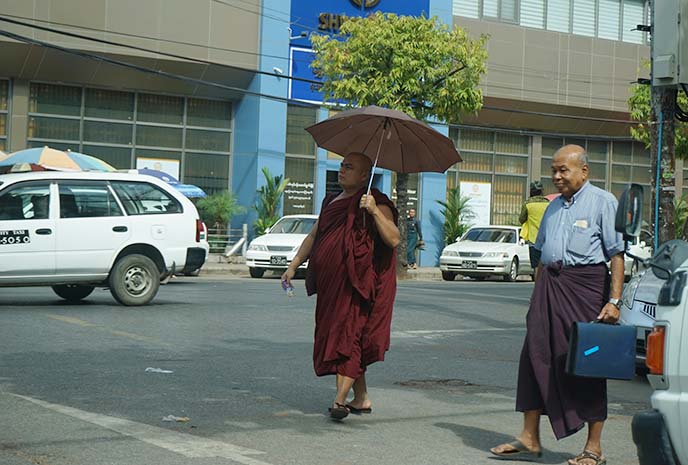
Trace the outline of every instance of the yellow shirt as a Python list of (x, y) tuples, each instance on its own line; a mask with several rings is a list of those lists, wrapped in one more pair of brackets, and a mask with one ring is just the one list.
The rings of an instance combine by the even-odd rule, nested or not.
[(535, 243), (538, 233), (539, 227), (545, 211), (549, 203), (549, 202), (544, 196), (532, 196), (523, 205), (519, 218), (519, 222), (522, 223), (521, 237), (531, 243)]

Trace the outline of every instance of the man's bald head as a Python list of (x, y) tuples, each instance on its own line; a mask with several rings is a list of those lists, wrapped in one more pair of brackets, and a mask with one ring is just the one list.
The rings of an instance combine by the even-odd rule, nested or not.
[(581, 189), (588, 179), (589, 169), (587, 155), (584, 148), (580, 146), (571, 144), (561, 147), (554, 155), (552, 161), (552, 179), (553, 183), (557, 189), (564, 197), (568, 199)]
[(588, 159), (587, 154), (584, 148), (578, 145), (573, 144), (569, 144), (562, 147), (555, 152), (553, 158), (564, 157), (574, 162), (578, 162), (580, 167), (584, 165), (588, 165)]

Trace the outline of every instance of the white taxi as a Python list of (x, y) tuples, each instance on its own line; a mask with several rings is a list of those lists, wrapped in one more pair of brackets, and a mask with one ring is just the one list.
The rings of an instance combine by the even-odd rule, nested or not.
[(189, 272), (202, 266), (207, 257), (207, 246), (204, 242), (202, 222), (194, 205), (186, 197), (164, 182), (148, 176), (124, 173), (74, 172), (54, 172), (47, 171), (0, 175), (0, 287), (23, 286), (51, 286), (57, 295), (69, 301), (78, 301), (90, 295), (95, 287), (107, 287), (118, 302), (124, 305), (143, 305), (149, 303), (157, 293), (162, 280), (177, 272)]
[[(246, 253), (246, 264), (248, 265), (251, 277), (256, 278), (261, 278), (266, 270), (281, 272), (287, 269), (297, 252), (303, 241), (308, 235), (318, 219), (318, 215), (288, 215), (281, 218), (263, 235), (256, 238), (250, 243)], [(299, 267), (301, 271), (305, 270), (308, 262), (306, 261)]]
[(490, 225), (470, 228), (458, 241), (445, 247), (440, 255), (440, 269), (444, 280), (452, 281), (457, 274), (477, 279), (484, 279), (490, 275), (502, 275), (505, 281), (515, 281), (519, 275), (533, 275), (533, 270), (530, 264), (528, 247), (519, 236), (520, 228), (515, 226)]

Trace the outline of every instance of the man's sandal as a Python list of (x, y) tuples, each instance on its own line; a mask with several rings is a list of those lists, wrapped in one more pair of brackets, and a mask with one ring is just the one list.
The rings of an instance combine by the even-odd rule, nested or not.
[(573, 458), (568, 460), (568, 465), (587, 465), (588, 463), (591, 465), (606, 465), (607, 461), (603, 456), (592, 452), (587, 450), (585, 450)]
[(498, 452), (493, 448), (489, 451), (494, 455), (501, 458), (519, 460), (536, 460), (542, 457), (542, 450), (533, 450), (526, 447), (519, 439), (506, 444), (512, 448)]

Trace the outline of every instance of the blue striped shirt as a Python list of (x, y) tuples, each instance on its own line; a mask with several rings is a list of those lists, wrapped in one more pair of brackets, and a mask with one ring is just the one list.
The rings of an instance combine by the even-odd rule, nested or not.
[(544, 214), (535, 245), (542, 253), (541, 262), (546, 265), (561, 261), (564, 266), (572, 266), (605, 263), (613, 256), (624, 251), (624, 243), (621, 234), (615, 231), (615, 218), (618, 202), (612, 194), (586, 182), (568, 201), (561, 195), (550, 202)]

